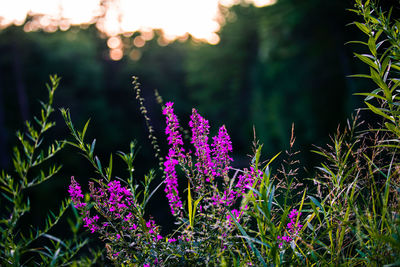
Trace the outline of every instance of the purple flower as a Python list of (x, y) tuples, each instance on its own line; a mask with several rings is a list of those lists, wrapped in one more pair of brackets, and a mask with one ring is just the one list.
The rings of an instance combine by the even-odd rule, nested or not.
[(156, 242), (160, 240), (162, 240), (162, 236), (158, 234), (157, 235), (157, 236), (152, 239)]
[(91, 232), (92, 233), (93, 233), (100, 229), (98, 225), (95, 223), (98, 221), (99, 217), (98, 215), (93, 216), (92, 219), (89, 215), (89, 212), (87, 212), (86, 217), (83, 218), (84, 223), (85, 221), (84, 227), (89, 228)]
[(179, 124), (177, 116), (174, 113), (173, 104), (175, 104), (171, 102), (167, 102), (163, 110), (163, 115), (167, 116), (166, 117), (166, 122), (167, 126), (165, 130), (165, 132), (167, 136), (168, 144), (172, 146), (174, 156), (176, 156), (180, 158), (184, 158), (186, 156), (182, 153), (184, 153), (184, 149), (180, 146), (183, 146), (183, 142), (182, 137), (178, 130), (179, 130)]
[[(126, 187), (121, 186), (121, 181), (114, 180), (105, 185), (101, 181), (97, 188), (93, 182), (89, 182), (90, 195), (94, 199), (95, 203), (101, 214), (109, 220), (119, 220), (125, 224), (122, 225), (122, 229), (127, 229), (134, 230), (138, 227), (134, 223), (136, 219), (132, 212), (132, 208), (136, 207), (137, 205), (130, 190)], [(104, 229), (111, 224), (108, 223), (102, 223), (102, 229)]]
[(299, 232), (303, 225), (299, 224), (299, 222), (296, 222), (298, 217), (301, 215), (301, 212), (298, 212), (297, 209), (293, 209), (289, 214), (288, 216), (290, 220), (290, 221), (287, 225), (285, 231), (288, 235), (278, 236), (277, 239), (282, 241), (279, 243), (279, 247), (282, 248), (284, 244), (284, 242), (289, 243), (291, 242), (298, 236)]
[(87, 205), (85, 204), (87, 203), (82, 203), (81, 201), (84, 197), (82, 193), (80, 185), (76, 182), (73, 176), (71, 178), (71, 183), (68, 191), (72, 200), (74, 204), (75, 208), (79, 209)]
[[(240, 213), (237, 209), (233, 209), (231, 212), (234, 217), (234, 220), (235, 218), (238, 223), (240, 220), (240, 216), (241, 216), (243, 212), (241, 210)], [(229, 226), (231, 226), (234, 222), (233, 218), (232, 218), (229, 213), (227, 216), (227, 221)]]
[(164, 172), (166, 176), (165, 183), (165, 192), (169, 202), (172, 214), (175, 215), (181, 214), (182, 203), (179, 196), (178, 191), (178, 184), (175, 166), (179, 163), (178, 159), (182, 160), (185, 158), (184, 154), (184, 149), (181, 147), (183, 144), (182, 138), (178, 131), (179, 127), (179, 123), (177, 118), (172, 108), (173, 104), (172, 102), (168, 102), (163, 110), (163, 114), (166, 115), (166, 120), (167, 126), (165, 131), (167, 135), (168, 143), (173, 147), (170, 147), (168, 155), (164, 164)]
[[(148, 220), (150, 221), (146, 222), (146, 227), (149, 228), (148, 233), (151, 234), (155, 234), (157, 230), (156, 227), (154, 220)], [(155, 241), (158, 240), (158, 239), (157, 235), (154, 239)]]
[(180, 210), (182, 207), (182, 203), (179, 196), (178, 191), (178, 184), (177, 175), (175, 170), (175, 166), (178, 164), (178, 160), (173, 158), (173, 154), (171, 152), (172, 149), (170, 147), (170, 151), (169, 156), (166, 157), (166, 161), (164, 163), (164, 172), (166, 176), (166, 178), (164, 182), (166, 186), (164, 190), (168, 199), (170, 206), (172, 215), (176, 215), (180, 214)]
[[(121, 214), (125, 213), (125, 211), (129, 210), (129, 207), (135, 203), (132, 197), (132, 193), (126, 187), (122, 187), (119, 181), (110, 181), (105, 189), (101, 188), (95, 188), (93, 184), (90, 185), (91, 193), (92, 197), (96, 200), (98, 205), (107, 209), (109, 213), (110, 213), (116, 218), (121, 218)], [(129, 213), (125, 219), (127, 221), (132, 217), (132, 213)]]
[(205, 176), (208, 183), (216, 175), (214, 162), (211, 159), (211, 151), (208, 142), (209, 126), (209, 122), (205, 119), (198, 113), (196, 109), (192, 109), (192, 113), (191, 118), (189, 125), (192, 130), (192, 139), (191, 143), (195, 146), (195, 154), (197, 157), (197, 162), (195, 165), (197, 168), (199, 174)]
[(250, 167), (250, 172), (246, 171), (243, 175), (239, 175), (238, 178), (238, 182), (235, 186), (239, 194), (239, 195), (243, 195), (247, 191), (249, 187), (253, 187), (255, 182), (257, 181), (257, 184), (259, 184), (261, 180), (263, 173), (259, 169), (257, 175), (256, 172), (254, 168), (252, 167)]
[(213, 147), (212, 151), (215, 167), (217, 171), (221, 175), (227, 176), (228, 169), (230, 165), (230, 163), (234, 160), (227, 154), (232, 151), (232, 144), (230, 140), (230, 138), (224, 125), (219, 129), (218, 135), (215, 137), (213, 137), (213, 143), (211, 146)]

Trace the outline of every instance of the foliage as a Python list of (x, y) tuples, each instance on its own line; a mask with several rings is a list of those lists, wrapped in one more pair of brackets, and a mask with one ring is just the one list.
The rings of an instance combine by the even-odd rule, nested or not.
[[(39, 185), (56, 176), (62, 166), (57, 163), (49, 163), (57, 153), (63, 149), (65, 142), (56, 140), (45, 147), (44, 135), (50, 129), (55, 126), (55, 122), (50, 120), (50, 115), (54, 112), (53, 105), (54, 94), (61, 80), (56, 76), (50, 76), (51, 83), (46, 85), (48, 92), (48, 102), (41, 102), (42, 109), (39, 117), (34, 117), (34, 123), (26, 121), (25, 125), (27, 129), (25, 133), (17, 132), (17, 137), (20, 144), (14, 148), (13, 166), (15, 171), (9, 174), (3, 170), (0, 177), (1, 189), (1, 203), (2, 207), (0, 225), (0, 258), (3, 266), (39, 266), (43, 265), (50, 266), (67, 266), (73, 264), (91, 264), (91, 259), (82, 257), (76, 260), (76, 255), (82, 247), (86, 245), (88, 240), (84, 240), (78, 237), (78, 233), (81, 223), (76, 213), (76, 221), (71, 223), (72, 238), (62, 240), (52, 235), (51, 231), (57, 224), (69, 206), (70, 201), (66, 200), (61, 204), (58, 212), (53, 214), (50, 210), (43, 229), (31, 225), (27, 227), (21, 223), (22, 217), (30, 211), (31, 205), (26, 193), (30, 189)], [(39, 242), (45, 242), (43, 247), (38, 247)]]
[[(297, 216), (303, 226), (294, 238), (289, 239), (290, 246), (283, 246), (279, 251), (265, 240), (275, 233), (276, 220), (269, 215), (271, 208), (266, 209), (266, 203), (271, 203), (272, 209), (287, 214), (286, 200), (283, 209), (277, 196), (257, 191), (259, 198), (252, 201), (255, 213), (254, 218), (261, 221), (254, 237), (247, 236), (248, 240), (255, 238), (256, 248), (261, 251), (265, 250), (265, 258), (276, 264), (298, 264), (305, 265), (317, 263), (321, 265), (397, 265), (400, 253), (399, 238), (400, 206), (398, 201), (400, 186), (398, 176), (399, 159), (397, 150), (399, 141), (397, 92), (399, 68), (398, 46), (399, 42), (398, 30), (399, 22), (390, 20), (390, 12), (386, 13), (369, 1), (357, 0), (353, 11), (363, 17), (363, 22), (354, 22), (356, 26), (368, 36), (368, 42), (355, 41), (350, 43), (360, 43), (369, 49), (370, 54), (354, 54), (370, 67), (370, 74), (352, 75), (372, 80), (379, 87), (369, 93), (357, 93), (366, 96), (366, 107), (378, 116), (381, 122), (369, 126), (359, 120), (359, 112), (342, 133), (339, 131), (332, 139), (332, 144), (326, 149), (319, 148), (315, 152), (324, 158), (313, 181), (317, 188), (305, 188), (303, 197), (293, 201), (300, 203), (301, 216)], [(265, 185), (271, 187), (272, 183)]]
[[(367, 36), (367, 40), (349, 42), (363, 45), (369, 52), (354, 55), (369, 67), (369, 73), (353, 75), (373, 82), (378, 88), (371, 91), (356, 93), (365, 97), (366, 108), (358, 111), (343, 130), (339, 127), (330, 144), (313, 151), (323, 158), (311, 178), (301, 178), (298, 173), (299, 165), (294, 147), (295, 140), (293, 127), (288, 149), (280, 167), (275, 172), (271, 163), (284, 156), (278, 154), (268, 161), (262, 159), (262, 145), (253, 141), (253, 152), (248, 168), (233, 168), (232, 144), (226, 125), (221, 126), (214, 137), (210, 138), (210, 123), (194, 108), (188, 124), (191, 135), (187, 138), (174, 109), (174, 103), (168, 102), (161, 107), (166, 123), (165, 129), (168, 151), (164, 155), (156, 137), (136, 78), (133, 83), (153, 148), (163, 174), (162, 182), (155, 186), (156, 171), (151, 170), (142, 180), (136, 176), (134, 163), (137, 152), (135, 142), (130, 143), (128, 152), (116, 152), (126, 167), (124, 176), (115, 174), (117, 165), (112, 153), (106, 165), (95, 151), (96, 139), (86, 141), (89, 120), (80, 131), (73, 124), (69, 110), (60, 109), (73, 140), (57, 142), (49, 146), (48, 153), (36, 151), (42, 144), (42, 134), (54, 125), (48, 118), (52, 111), (53, 95), (59, 79), (53, 76), (49, 87), (49, 104), (44, 104), (40, 118), (35, 120), (40, 130), (27, 123), (27, 135), (17, 134), (23, 149), (15, 149), (14, 157), (15, 177), (2, 172), (1, 180), (4, 199), (8, 205), (11, 216), (4, 216), (1, 222), (2, 260), (8, 265), (39, 263), (50, 265), (71, 264), (91, 264), (91, 259), (73, 259), (87, 241), (80, 241), (77, 234), (80, 221), (73, 225), (73, 238), (69, 241), (63, 241), (47, 233), (59, 220), (68, 204), (62, 204), (59, 214), (48, 219), (46, 228), (26, 235), (20, 229), (19, 220), (29, 209), (29, 201), (23, 197), (23, 190), (41, 183), (55, 175), (59, 169), (58, 165), (51, 165), (50, 172), (30, 171), (54, 156), (66, 144), (73, 146), (86, 158), (97, 174), (89, 183), (89, 194), (84, 193), (79, 183), (72, 177), (68, 192), (74, 207), (74, 212), (79, 214), (91, 236), (98, 237), (104, 245), (108, 259), (118, 266), (258, 266), (293, 265), (298, 266), (313, 265), (324, 266), (339, 265), (394, 266), (399, 264), (400, 252), (400, 158), (398, 154), (400, 139), (400, 105), (399, 96), (400, 48), (399, 21), (391, 19), (391, 11), (385, 11), (368, 0), (355, 0), (355, 8), (350, 10), (363, 19), (352, 23)], [(148, 213), (147, 206), (154, 195), (162, 186), (175, 222), (175, 229), (165, 235), (156, 220)], [(41, 237), (49, 239), (52, 246), (33, 247), (33, 243)], [(361, 119), (372, 114), (376, 116), (367, 122)], [(283, 5), (292, 6), (293, 2), (286, 0)], [(191, 146), (184, 141), (189, 139)]]

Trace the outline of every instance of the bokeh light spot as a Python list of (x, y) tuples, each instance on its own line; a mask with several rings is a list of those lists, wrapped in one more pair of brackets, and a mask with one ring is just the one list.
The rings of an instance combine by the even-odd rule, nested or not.
[(140, 36), (136, 36), (133, 41), (133, 44), (137, 47), (139, 48), (144, 46), (145, 44), (145, 40)]
[(167, 46), (169, 43), (169, 41), (165, 38), (162, 36), (160, 36), (157, 40), (158, 45), (163, 46)]
[(119, 48), (115, 48), (117, 49), (110, 49), (109, 55), (112, 60), (117, 61), (121, 60), (123, 56), (123, 50)]
[(115, 36), (108, 38), (107, 44), (109, 48), (114, 49), (121, 47), (122, 43), (120, 37), (116, 36)]
[(141, 57), (141, 52), (137, 49), (133, 49), (130, 53), (129, 55), (130, 59), (134, 60), (135, 61), (139, 60)]
[(213, 33), (208, 40), (208, 41), (210, 44), (215, 45), (219, 43), (220, 39), (220, 38), (217, 34)]

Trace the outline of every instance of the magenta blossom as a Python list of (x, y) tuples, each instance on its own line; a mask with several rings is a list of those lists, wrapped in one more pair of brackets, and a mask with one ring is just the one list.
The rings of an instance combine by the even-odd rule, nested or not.
[[(231, 212), (234, 217), (234, 219), (238, 222), (240, 222), (240, 218), (243, 212), (244, 211), (240, 211), (236, 209), (233, 209)], [(229, 213), (227, 216), (227, 221), (229, 226), (231, 226), (234, 222), (233, 218), (232, 218)]]
[(289, 243), (293, 241), (298, 236), (299, 232), (303, 225), (299, 224), (299, 222), (296, 222), (298, 217), (302, 214), (295, 209), (293, 209), (288, 216), (290, 220), (285, 229), (286, 235), (280, 236), (277, 237), (278, 240), (281, 240), (280, 244), (279, 242), (279, 247), (282, 248), (284, 243), (284, 242)]
[(209, 126), (209, 122), (205, 119), (198, 113), (196, 109), (192, 109), (192, 113), (191, 118), (189, 125), (192, 130), (192, 139), (191, 143), (195, 146), (195, 154), (197, 157), (197, 162), (195, 165), (199, 174), (206, 177), (206, 181), (210, 182), (216, 174), (215, 170), (215, 165), (211, 158), (211, 151), (208, 142)]
[(166, 186), (164, 190), (168, 199), (172, 214), (177, 215), (181, 213), (182, 203), (179, 196), (178, 191), (178, 181), (175, 169), (175, 167), (179, 162), (179, 160), (183, 160), (185, 158), (184, 154), (184, 150), (182, 147), (183, 143), (181, 135), (178, 130), (179, 128), (179, 123), (177, 117), (174, 113), (173, 106), (173, 102), (168, 102), (163, 110), (163, 114), (166, 115), (166, 120), (167, 126), (165, 132), (167, 135), (168, 142), (171, 147), (164, 163), (164, 172), (166, 176), (165, 183)]
[(228, 172), (228, 168), (230, 167), (230, 163), (234, 160), (227, 154), (232, 151), (232, 144), (230, 140), (230, 138), (224, 125), (219, 129), (218, 135), (215, 137), (213, 137), (213, 143), (211, 146), (213, 147), (212, 151), (214, 163), (214, 165), (218, 173), (223, 176), (227, 176)]
[(73, 176), (71, 178), (71, 183), (68, 191), (72, 200), (74, 204), (75, 208), (79, 209), (84, 207), (85, 205), (86, 207), (86, 203), (82, 203), (81, 201), (84, 197), (82, 193), (80, 185), (76, 182)]
[(96, 224), (99, 219), (99, 217), (100, 216), (96, 215), (91, 218), (89, 215), (89, 213), (88, 211), (86, 217), (83, 218), (84, 223), (85, 221), (84, 227), (89, 228), (91, 232), (92, 234), (100, 229), (98, 225)]

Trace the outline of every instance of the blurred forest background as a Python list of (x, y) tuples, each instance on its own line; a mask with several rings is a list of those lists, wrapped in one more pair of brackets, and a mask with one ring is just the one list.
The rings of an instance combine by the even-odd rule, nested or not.
[[(297, 157), (310, 171), (305, 177), (312, 174), (316, 158), (310, 151), (313, 145), (324, 146), (339, 124), (344, 124), (354, 108), (362, 106), (362, 98), (351, 94), (370, 89), (371, 85), (345, 76), (365, 72), (365, 67), (353, 58), (354, 45), (344, 45), (348, 41), (359, 40), (361, 35), (355, 27), (345, 25), (357, 19), (345, 8), (352, 8), (352, 0), (279, 0), (276, 4), (260, 8), (247, 4), (234, 5), (225, 11), (225, 21), (218, 33), (220, 41), (213, 45), (190, 37), (178, 39), (168, 44), (159, 42), (162, 31), (151, 32), (155, 36), (144, 45), (131, 43), (140, 33), (119, 37), (124, 44), (124, 56), (116, 61), (110, 58), (110, 48), (104, 35), (99, 32), (94, 25), (74, 26), (65, 31), (48, 32), (41, 30), (26, 32), (23, 25), (6, 27), (0, 31), (0, 169), (12, 169), (12, 146), (16, 144), (15, 130), (23, 128), (23, 121), (32, 119), (40, 108), (38, 100), (45, 100), (46, 94), (45, 84), (50, 74), (57, 74), (62, 77), (60, 88), (56, 91), (55, 106), (69, 108), (78, 128), (82, 128), (87, 119), (91, 118), (87, 139), (97, 139), (96, 154), (105, 161), (111, 152), (128, 151), (130, 140), (136, 139), (141, 147), (136, 162), (136, 175), (138, 179), (157, 165), (131, 84), (133, 75), (138, 76), (149, 113), (165, 155), (164, 119), (154, 97), (154, 88), (158, 90), (164, 101), (173, 101), (182, 125), (186, 127), (193, 106), (209, 121), (214, 135), (220, 125), (225, 124), (232, 139), (234, 164), (243, 168), (249, 161), (254, 125), (259, 141), (264, 144), (264, 155), (269, 158), (288, 147), (292, 122), (295, 124), (296, 148), (302, 152)], [(45, 203), (55, 210), (66, 194), (70, 176), (75, 175), (87, 190), (86, 181), (95, 175), (86, 160), (69, 147), (56, 158), (65, 165), (57, 179), (40, 186), (31, 196), (33, 220), (40, 225), (46, 214), (40, 207)], [(167, 202), (161, 189), (151, 204), (154, 209), (151, 213), (160, 224), (169, 216)], [(68, 131), (58, 110), (53, 117), (58, 125), (51, 131), (52, 137), (70, 138)], [(123, 177), (122, 166), (116, 162), (115, 175)], [(398, 1), (382, 1), (381, 5), (389, 6)], [(161, 173), (157, 172), (156, 184), (161, 181)]]

